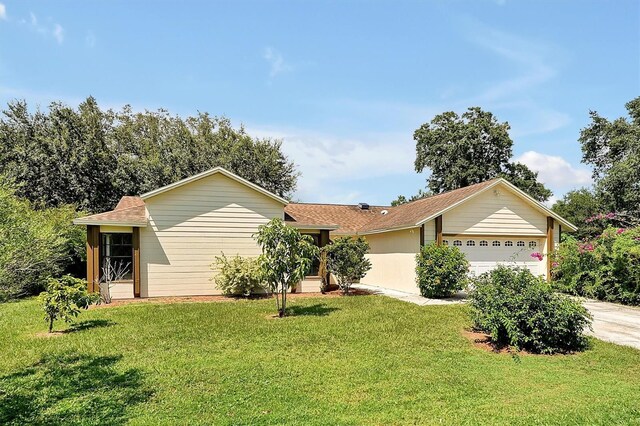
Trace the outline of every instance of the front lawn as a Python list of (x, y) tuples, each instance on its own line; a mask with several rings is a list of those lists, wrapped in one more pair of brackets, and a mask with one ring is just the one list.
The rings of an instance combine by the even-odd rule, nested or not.
[(47, 328), (36, 300), (0, 304), (0, 424), (256, 424), (501, 424), (640, 424), (640, 351), (593, 340), (590, 351), (570, 356), (521, 356), (518, 363), (508, 354), (494, 354), (474, 346), (460, 331), (469, 325), (465, 306), (417, 306), (380, 296), (358, 296), (335, 298), (303, 298), (289, 301), (295, 317), (271, 319), (276, 309), (272, 300), (170, 304), (134, 304), (82, 312), (77, 330), (53, 337), (39, 337)]

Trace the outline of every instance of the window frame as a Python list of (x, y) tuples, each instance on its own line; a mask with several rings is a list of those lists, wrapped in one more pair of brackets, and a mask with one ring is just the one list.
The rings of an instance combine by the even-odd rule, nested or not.
[[(117, 282), (132, 282), (134, 278), (133, 275), (134, 261), (133, 238), (133, 233), (127, 232), (100, 232), (100, 239), (99, 253), (100, 257), (100, 272), (99, 270), (100, 279), (102, 279), (104, 275), (103, 269), (105, 265), (106, 259), (117, 259), (121, 262), (128, 263), (128, 272), (123, 279)], [(112, 253), (114, 248), (126, 248), (128, 247), (130, 251), (130, 255), (119, 255), (107, 254), (108, 251)], [(107, 243), (107, 239), (115, 237), (113, 236), (118, 236), (121, 241), (117, 243), (111, 242)], [(128, 242), (124, 242), (123, 239), (128, 239)]]

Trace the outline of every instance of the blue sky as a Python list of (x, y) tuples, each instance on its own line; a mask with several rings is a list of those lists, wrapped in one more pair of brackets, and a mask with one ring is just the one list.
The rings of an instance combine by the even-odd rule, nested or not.
[(45, 108), (52, 99), (75, 105), (92, 94), (104, 108), (118, 108), (127, 103), (140, 110), (162, 108), (183, 116), (202, 111), (225, 116), (257, 136), (282, 138), (285, 152), (297, 163), (302, 174), (296, 198), (302, 201), (386, 204), (400, 194), (411, 195), (424, 186), (426, 174), (415, 174), (413, 131), (436, 114), (450, 110), (462, 112), (469, 106), (481, 106), (511, 124), (515, 157), (535, 170), (556, 195), (591, 183), (589, 169), (580, 164), (579, 130), (587, 124), (590, 108), (612, 118), (624, 115), (624, 103), (640, 94), (640, 4), (636, 1), (519, 1), (513, 0), (419, 1), (262, 1), (194, 2), (72, 1), (57, 2), (0, 0), (0, 104), (19, 97)]

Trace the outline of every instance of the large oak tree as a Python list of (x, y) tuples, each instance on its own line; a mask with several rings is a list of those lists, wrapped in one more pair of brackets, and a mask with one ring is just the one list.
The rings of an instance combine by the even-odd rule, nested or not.
[(503, 177), (539, 201), (545, 201), (552, 195), (551, 191), (537, 180), (537, 174), (523, 164), (511, 162), (513, 142), (509, 135), (510, 125), (506, 122), (500, 123), (493, 114), (473, 106), (461, 115), (451, 111), (440, 114), (418, 128), (414, 133), (416, 148), (415, 171), (421, 172), (428, 168), (431, 172), (427, 182), (428, 189), (436, 194), (478, 183), (497, 177)]

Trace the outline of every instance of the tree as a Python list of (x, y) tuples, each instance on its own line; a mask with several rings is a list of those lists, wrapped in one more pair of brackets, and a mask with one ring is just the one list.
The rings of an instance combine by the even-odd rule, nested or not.
[(570, 191), (553, 205), (552, 210), (578, 227), (578, 229), (573, 236), (579, 239), (589, 239), (601, 234), (604, 228), (594, 221), (586, 221), (601, 212), (601, 202), (592, 190), (585, 188), (579, 188), (581, 189)]
[(581, 144), (583, 156), (582, 161), (592, 166), (596, 192), (597, 196), (602, 200), (603, 210), (615, 211), (620, 216), (626, 215), (628, 221), (633, 222), (640, 220), (640, 96), (625, 104), (629, 116), (610, 121), (602, 117), (596, 111), (590, 111), (591, 123), (581, 131), (579, 140)]
[(352, 284), (364, 277), (371, 268), (371, 263), (365, 256), (369, 249), (369, 245), (365, 238), (361, 236), (354, 238), (348, 236), (338, 238), (329, 245), (324, 247), (327, 253), (327, 269), (336, 276), (340, 288), (344, 294), (349, 294), (350, 289)]
[(399, 195), (396, 199), (391, 202), (391, 206), (396, 206), (404, 204), (424, 198), (434, 195), (429, 191), (424, 191), (420, 189), (417, 194), (412, 196), (407, 199), (404, 195)]
[(58, 102), (51, 103), (47, 111), (30, 112), (26, 101), (16, 101), (9, 103), (0, 120), (0, 173), (22, 184), (17, 190), (17, 195), (49, 207), (72, 204), (92, 213), (112, 209), (122, 195), (134, 195), (146, 192), (217, 166), (221, 166), (283, 197), (289, 197), (295, 189), (298, 174), (294, 165), (282, 151), (280, 140), (251, 138), (242, 127), (235, 129), (227, 118), (212, 117), (205, 113), (185, 118), (174, 116), (163, 110), (134, 113), (128, 105), (119, 111), (100, 109), (95, 99), (90, 96), (75, 109)]
[(53, 325), (55, 320), (62, 319), (69, 324), (79, 314), (81, 309), (87, 309), (91, 304), (96, 302), (100, 296), (96, 294), (92, 294), (88, 293), (86, 280), (75, 278), (69, 275), (66, 275), (58, 279), (50, 279), (46, 290), (40, 294), (40, 299), (43, 305), (49, 333), (53, 332)]
[(82, 228), (73, 225), (72, 221), (78, 214), (72, 206), (63, 206), (56, 208), (34, 208), (33, 204), (16, 196), (14, 185), (0, 177), (0, 301), (36, 294), (43, 290), (49, 279), (61, 275), (71, 263), (84, 257), (86, 233)]
[(437, 116), (429, 123), (424, 124), (413, 133), (416, 144), (415, 170), (419, 173), (428, 168), (432, 172), (427, 181), (429, 190), (436, 194), (478, 183), (498, 177), (503, 177), (526, 192), (538, 201), (546, 201), (553, 193), (537, 181), (537, 173), (532, 171), (522, 164), (511, 162), (513, 142), (509, 136), (510, 125), (506, 122), (500, 124), (494, 115), (477, 107), (471, 107), (460, 116), (454, 112), (446, 112)]
[(285, 225), (282, 219), (275, 218), (266, 224), (259, 226), (256, 240), (263, 250), (260, 259), (262, 273), (269, 288), (274, 295), (279, 317), (285, 317), (286, 310), (287, 291), (302, 281), (311, 268), (313, 259), (318, 255), (318, 249), (314, 244), (312, 237), (308, 235), (303, 235), (295, 228)]

